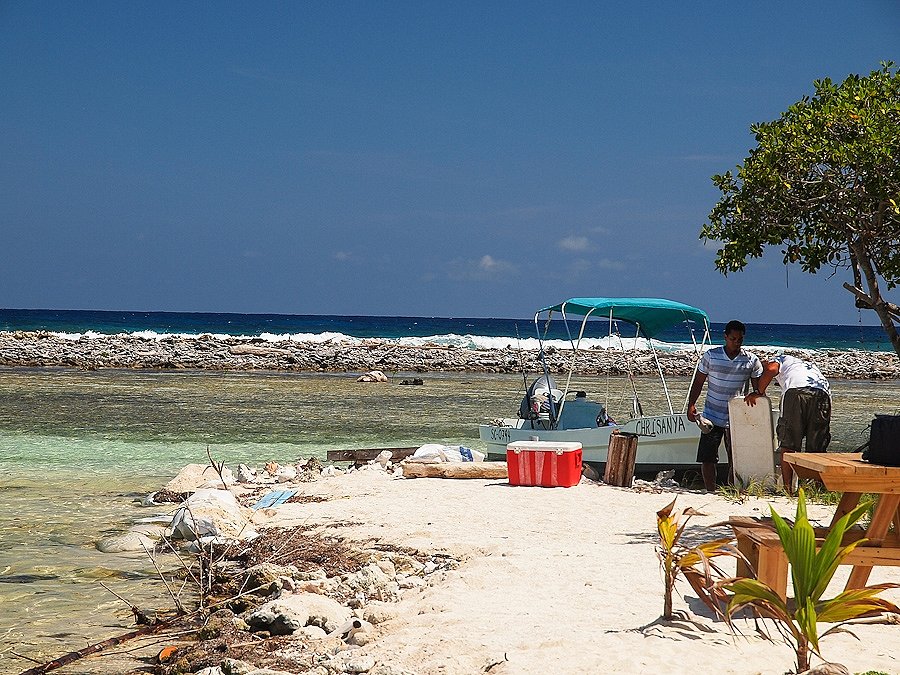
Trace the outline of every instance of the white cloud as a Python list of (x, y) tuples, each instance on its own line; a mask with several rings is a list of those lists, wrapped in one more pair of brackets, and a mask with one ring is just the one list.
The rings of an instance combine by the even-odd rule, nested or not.
[(571, 236), (561, 239), (557, 244), (561, 249), (571, 251), (585, 251), (590, 249), (590, 242), (586, 237), (580, 236)]
[(461, 280), (479, 280), (498, 279), (514, 275), (517, 271), (514, 265), (507, 261), (495, 258), (488, 253), (479, 258), (466, 260), (458, 259), (449, 262), (447, 275), (452, 279)]
[(478, 268), (487, 272), (498, 271), (503, 265), (502, 261), (495, 260), (491, 255), (485, 255), (478, 261)]
[(338, 261), (344, 262), (345, 261), (351, 260), (353, 256), (350, 252), (344, 251), (337, 251), (333, 254), (333, 258)]
[(596, 267), (600, 269), (621, 271), (626, 269), (626, 265), (622, 261), (603, 258), (596, 262)]

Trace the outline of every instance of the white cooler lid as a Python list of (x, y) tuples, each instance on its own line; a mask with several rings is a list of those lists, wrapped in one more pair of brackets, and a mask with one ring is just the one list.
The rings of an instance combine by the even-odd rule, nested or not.
[(540, 441), (532, 441), (517, 441), (507, 444), (507, 450), (518, 451), (536, 450), (537, 451), (555, 451), (570, 452), (582, 449), (582, 444), (578, 442), (562, 442)]

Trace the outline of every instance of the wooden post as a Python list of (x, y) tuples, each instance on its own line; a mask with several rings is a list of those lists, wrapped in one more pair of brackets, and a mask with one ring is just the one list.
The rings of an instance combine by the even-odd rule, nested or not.
[(604, 482), (609, 485), (624, 487), (631, 487), (634, 473), (638, 440), (638, 436), (634, 434), (615, 431), (610, 436), (607, 459), (604, 474)]

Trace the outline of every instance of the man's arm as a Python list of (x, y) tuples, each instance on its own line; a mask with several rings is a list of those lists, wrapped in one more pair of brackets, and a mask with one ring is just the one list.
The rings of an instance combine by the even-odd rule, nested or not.
[(762, 375), (758, 378), (751, 378), (751, 383), (755, 389), (744, 398), (745, 402), (751, 406), (755, 405), (758, 398), (765, 395), (765, 390), (778, 373), (780, 369), (780, 364), (776, 362), (767, 362), (764, 367)]
[(697, 371), (691, 386), (688, 401), (687, 414), (689, 421), (696, 421), (697, 417), (697, 411), (695, 406), (707, 378), (707, 374)]

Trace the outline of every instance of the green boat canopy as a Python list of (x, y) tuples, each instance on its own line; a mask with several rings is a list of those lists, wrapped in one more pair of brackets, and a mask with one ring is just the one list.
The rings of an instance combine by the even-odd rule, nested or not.
[(708, 315), (703, 310), (681, 303), (661, 298), (572, 298), (552, 306), (546, 307), (538, 311), (536, 317), (545, 312), (564, 312), (566, 316), (579, 315), (609, 319), (611, 313), (613, 319), (627, 322), (637, 326), (646, 337), (651, 338), (667, 328), (687, 320), (697, 322), (705, 329), (708, 325)]

